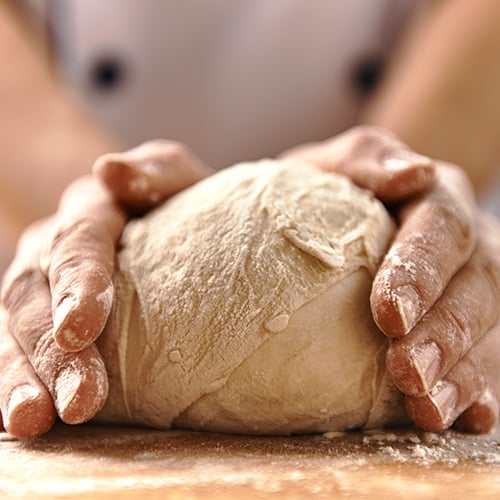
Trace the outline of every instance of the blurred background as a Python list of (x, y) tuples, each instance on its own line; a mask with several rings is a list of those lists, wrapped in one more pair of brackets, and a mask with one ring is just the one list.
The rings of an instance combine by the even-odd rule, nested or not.
[(102, 153), (132, 147), (145, 140), (161, 137), (183, 142), (214, 169), (242, 161), (274, 156), (298, 144), (326, 139), (360, 122), (388, 127), (419, 152), (460, 164), (466, 169), (483, 204), (500, 215), (500, 197), (496, 185), (500, 153), (500, 29), (500, 3), (493, 0), (344, 0), (273, 0), (141, 0), (0, 0), (0, 239), (0, 273), (12, 256), (16, 239), (27, 223), (54, 211), (63, 188), (75, 178), (89, 172), (95, 159)]

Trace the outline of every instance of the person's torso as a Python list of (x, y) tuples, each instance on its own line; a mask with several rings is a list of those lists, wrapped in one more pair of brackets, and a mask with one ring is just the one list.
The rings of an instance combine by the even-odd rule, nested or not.
[(310, 3), (299, 0), (167, 0), (105, 0), (51, 1), (54, 7), (50, 13), (57, 51), (64, 76), (76, 86), (84, 100), (98, 116), (122, 138), (125, 146), (131, 146), (149, 138), (163, 137), (184, 142), (209, 164), (219, 168), (239, 161), (274, 155), (299, 143), (327, 138), (354, 124), (358, 114), (389, 52), (410, 4), (407, 0), (352, 0), (346, 1), (316, 0)]

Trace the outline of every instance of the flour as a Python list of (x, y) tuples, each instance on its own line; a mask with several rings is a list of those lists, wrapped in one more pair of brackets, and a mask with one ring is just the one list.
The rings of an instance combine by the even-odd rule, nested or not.
[(149, 215), (128, 225), (122, 239), (122, 249), (118, 257), (119, 271), (115, 278), (116, 304), (100, 344), (110, 377), (110, 396), (99, 420), (147, 425), (163, 428), (176, 427), (232, 432), (263, 433), (324, 432), (396, 422), (406, 419), (399, 395), (387, 378), (384, 359), (389, 341), (375, 328), (368, 305), (372, 279), (393, 233), (393, 224), (382, 205), (366, 192), (354, 187), (347, 179), (320, 172), (310, 165), (294, 162), (268, 162), (241, 164), (219, 173), (181, 193)]
[(465, 435), (454, 431), (447, 431), (437, 434), (420, 430), (416, 428), (395, 428), (390, 430), (376, 429), (367, 429), (359, 433), (339, 433), (332, 432), (324, 433), (322, 437), (335, 441), (338, 447), (353, 460), (357, 463), (359, 458), (369, 454), (372, 458), (376, 456), (379, 461), (388, 463), (415, 464), (425, 467), (431, 467), (437, 464), (445, 464), (447, 467), (467, 463), (468, 467), (474, 464), (500, 464), (500, 454), (498, 450), (498, 441), (488, 436)]

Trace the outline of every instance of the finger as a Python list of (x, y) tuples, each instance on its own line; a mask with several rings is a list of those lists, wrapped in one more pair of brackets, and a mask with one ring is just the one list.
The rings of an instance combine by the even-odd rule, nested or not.
[(480, 401), (473, 403), (463, 414), (459, 416), (455, 423), (455, 427), (458, 431), (474, 434), (486, 434), (494, 432), (498, 425), (499, 411), (499, 404), (498, 399), (491, 397), (490, 393), (486, 392), (480, 400)]
[(421, 395), (429, 391), (478, 341), (499, 320), (500, 286), (500, 266), (491, 266), (491, 255), (480, 239), (477, 249), (467, 264), (452, 280), (441, 298), (429, 312), (410, 333), (392, 344), (387, 357), (387, 365), (395, 384), (404, 394)]
[(211, 170), (182, 145), (172, 141), (156, 140), (144, 143), (138, 147), (122, 153), (113, 153), (102, 156), (95, 162), (93, 169), (95, 174), (108, 188), (116, 200), (124, 206), (142, 210), (150, 207), (211, 174)]
[(427, 396), (408, 396), (405, 401), (408, 414), (415, 424), (424, 429), (435, 432), (439, 432), (450, 427), (461, 414), (476, 401), (480, 399), (486, 389), (485, 379), (480, 366), (477, 361), (467, 356), (456, 365), (447, 375)]
[(52, 397), (58, 414), (65, 423), (75, 424), (89, 420), (102, 408), (107, 396), (108, 387), (105, 367), (95, 346), (91, 346), (78, 353), (67, 353), (58, 348), (52, 335), (51, 300), (45, 276), (37, 269), (33, 269), (17, 280), (6, 296), (4, 302), (7, 313), (7, 327), (10, 332), (15, 332), (16, 338), (34, 370)]
[(428, 430), (439, 431), (446, 429), (456, 422), (458, 428), (463, 431), (473, 433), (487, 433), (493, 431), (498, 423), (500, 391), (500, 376), (497, 355), (500, 344), (500, 325), (492, 329), (461, 359), (454, 366), (442, 380), (424, 397), (411, 396), (406, 398), (406, 405), (409, 414), (416, 424)]
[(35, 374), (26, 356), (17, 343), (7, 331), (5, 319), (5, 311), (0, 311), (0, 365), (2, 369), (2, 375), (0, 379), (0, 409), (4, 428), (9, 433), (20, 438), (29, 438), (38, 436), (46, 432), (53, 426), (56, 416), (56, 412), (49, 393)]
[[(63, 196), (58, 214), (52, 221), (44, 236), (47, 241), (40, 259), (40, 266), (48, 278), (51, 292), (55, 341), (59, 347), (68, 352), (79, 351), (92, 344), (100, 334), (107, 320), (112, 304), (114, 294), (112, 280), (116, 242), (124, 226), (125, 216), (98, 181), (89, 177), (77, 181)], [(25, 250), (31, 252), (34, 245), (40, 245), (39, 240)]]
[(373, 191), (378, 198), (386, 202), (393, 202), (401, 200), (429, 188), (434, 183), (435, 171), (434, 162), (429, 158), (416, 153), (389, 132), (375, 127), (367, 126), (360, 126), (352, 129), (326, 142), (302, 146), (291, 150), (285, 153), (284, 157), (293, 157), (311, 162), (326, 171), (333, 172), (348, 176), (354, 183), (363, 188)]
[[(497, 428), (500, 412), (500, 366), (498, 360), (498, 352), (500, 352), (500, 324), (497, 324), (485, 335), (481, 339), (472, 349), (476, 357), (479, 361), (480, 366), (486, 380), (486, 389), (476, 401), (460, 416), (456, 422), (456, 426), (459, 430), (470, 433), (481, 434), (493, 432)], [(467, 384), (475, 383), (477, 376), (463, 382)]]
[(452, 277), (470, 257), (476, 241), (476, 217), (474, 197), (465, 175), (457, 169), (440, 164), (437, 185), (433, 190), (405, 206), (400, 215), (400, 229), (374, 280), (371, 296), (371, 307), (374, 318), (379, 327), (386, 335), (397, 338), (407, 334), (417, 323), (441, 295)]

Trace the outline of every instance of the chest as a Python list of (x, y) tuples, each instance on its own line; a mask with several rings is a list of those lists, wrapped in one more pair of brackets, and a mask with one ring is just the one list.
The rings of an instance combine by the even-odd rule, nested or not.
[(263, 0), (165, 1), (75, 0), (70, 3), (61, 2), (53, 21), (62, 73), (77, 89), (82, 99), (97, 116), (129, 145), (154, 137), (164, 137), (185, 142), (203, 158), (217, 168), (237, 161), (274, 155), (301, 142), (323, 139), (352, 125), (390, 50), (407, 2), (353, 0), (349, 2), (318, 0), (313, 3), (292, 0), (270, 2)]

